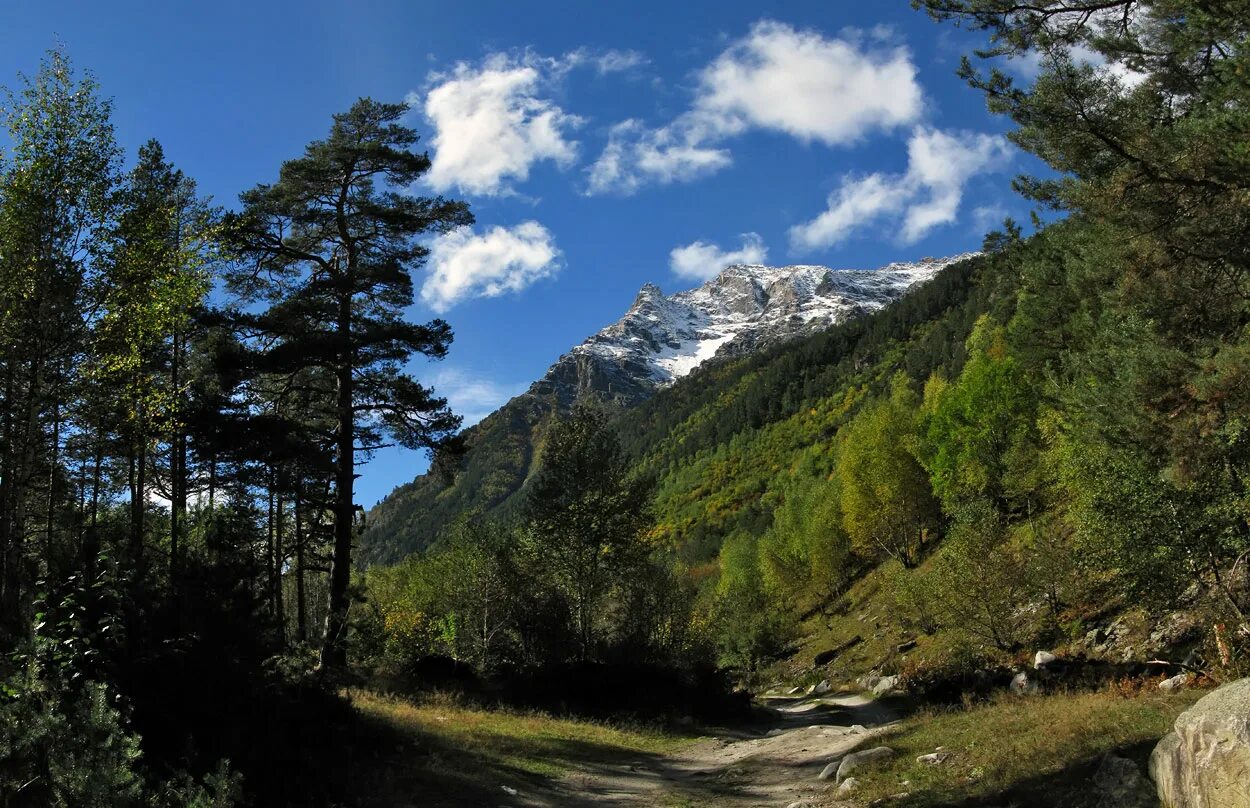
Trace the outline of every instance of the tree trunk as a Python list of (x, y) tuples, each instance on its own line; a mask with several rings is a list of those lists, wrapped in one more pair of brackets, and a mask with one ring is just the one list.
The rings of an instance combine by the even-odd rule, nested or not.
[(307, 618), (306, 607), (304, 546), (305, 538), (303, 531), (301, 502), (302, 484), (296, 491), (296, 496), (294, 508), (294, 535), (296, 559), (296, 576), (297, 642), (302, 643), (307, 642)]
[(169, 575), (171, 585), (176, 584), (179, 554), (181, 547), (181, 536), (187, 508), (187, 495), (188, 483), (186, 475), (187, 461), (187, 438), (181, 422), (181, 393), (179, 389), (183, 346), (179, 333), (175, 330), (173, 337), (173, 348), (171, 366), (171, 379), (175, 404), (170, 464), (171, 485), (170, 540)]
[(337, 385), (336, 413), (337, 417), (337, 451), (335, 475), (334, 523), (334, 540), (325, 631), (320, 661), (322, 669), (346, 667), (346, 637), (354, 509), (353, 497), (354, 475), (354, 427), (352, 361), (350, 342), (351, 336), (351, 303), (350, 292), (340, 295), (337, 331), (341, 343), (339, 365), (336, 369)]
[(274, 537), (276, 568), (274, 596), (275, 613), (278, 627), (280, 645), (285, 649), (287, 632), (282, 579), (285, 557), (283, 549), (283, 528), (285, 503), (283, 499), (280, 485), (276, 494), (276, 520), (274, 528)]
[(275, 534), (275, 514), (274, 473), (271, 465), (266, 476), (267, 486), (267, 514), (266, 559), (266, 596), (270, 617), (274, 617), (276, 613), (275, 591), (276, 569)]

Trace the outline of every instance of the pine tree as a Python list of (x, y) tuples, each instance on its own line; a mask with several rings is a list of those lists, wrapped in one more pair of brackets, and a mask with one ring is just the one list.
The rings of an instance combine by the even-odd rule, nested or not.
[(433, 392), (402, 372), (402, 366), (414, 353), (437, 359), (445, 355), (453, 333), (440, 319), (421, 326), (403, 321), (402, 312), (413, 301), (412, 271), (420, 266), (429, 251), (415, 238), (473, 222), (465, 203), (410, 195), (406, 191), (431, 167), (427, 155), (412, 152), (417, 133), (399, 123), (407, 106), (360, 99), (348, 112), (336, 115), (328, 138), (310, 144), (302, 157), (285, 163), (276, 184), (262, 185), (242, 195), (243, 211), (228, 222), (229, 243), (245, 263), (231, 275), (231, 287), (246, 300), (268, 300), (270, 308), (249, 320), (255, 331), (267, 335), (260, 366), (265, 372), (293, 374), (307, 368), (321, 368), (333, 375), (335, 432), (334, 543), (326, 627), (321, 658), (323, 669), (345, 665), (348, 598), (355, 511), (353, 487), (357, 454), (382, 447), (386, 436), (409, 448), (435, 448), (459, 426), (459, 420)]

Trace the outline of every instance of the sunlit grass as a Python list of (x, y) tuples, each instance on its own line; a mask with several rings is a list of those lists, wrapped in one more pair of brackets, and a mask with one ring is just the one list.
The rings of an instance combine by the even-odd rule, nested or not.
[(437, 804), (440, 797), (450, 805), (476, 790), (499, 795), (505, 787), (525, 792), (549, 788), (553, 780), (580, 768), (629, 764), (677, 751), (692, 740), (655, 728), (555, 717), (541, 713), (467, 706), (447, 697), (431, 697), (417, 702), (360, 690), (349, 693), (362, 718), (392, 732), (402, 746), (380, 768), (379, 793), (420, 793), (427, 804)]
[[(899, 753), (890, 765), (856, 778), (862, 783), (856, 797), (870, 799), (903, 792), (911, 794), (905, 805), (938, 805), (961, 799), (989, 796), (1037, 783), (1044, 792), (1053, 788), (1041, 782), (1096, 763), (1107, 751), (1132, 750), (1139, 755), (1170, 729), (1177, 715), (1203, 694), (1200, 690), (1171, 695), (1148, 693), (1127, 697), (1111, 690), (1093, 693), (1027, 697), (1002, 696), (986, 704), (964, 709), (923, 711), (908, 718), (897, 732), (883, 742)], [(916, 758), (942, 746), (951, 757), (937, 766), (918, 763)]]

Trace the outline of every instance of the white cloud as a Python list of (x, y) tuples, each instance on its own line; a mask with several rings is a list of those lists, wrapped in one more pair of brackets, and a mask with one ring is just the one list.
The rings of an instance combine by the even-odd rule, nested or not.
[(511, 228), (495, 226), (480, 235), (465, 227), (437, 237), (430, 247), (430, 273), (420, 291), (421, 299), (437, 312), (444, 312), (463, 300), (478, 297), (494, 297), (509, 292), (517, 292), (541, 279), (553, 276), (559, 269), (560, 253), (550, 232), (536, 221), (527, 221)]
[(505, 383), (452, 367), (441, 367), (429, 377), (436, 394), (446, 398), (453, 411), (462, 416), (466, 427), (475, 424), (526, 389), (525, 383)]
[[(577, 143), (566, 137), (582, 120), (566, 112), (542, 94), (550, 72), (559, 70), (558, 62), (527, 56), (516, 60), (502, 53), (489, 56), (478, 68), (461, 62), (450, 73), (431, 76), (433, 85), (425, 97), (423, 110), (435, 129), (433, 163), (425, 179), (438, 192), (454, 188), (467, 193), (483, 195), (509, 194), (509, 180), (525, 181), (533, 164), (546, 159), (566, 167), (576, 160)], [(410, 95), (410, 103), (417, 103), (420, 98)]]
[(825, 38), (815, 31), (799, 30), (780, 22), (762, 21), (754, 25), (747, 37), (734, 43), (703, 71), (696, 107), (724, 117), (728, 121), (784, 132), (805, 141), (819, 141), (831, 146), (849, 144), (872, 130), (887, 130), (916, 121), (922, 110), (922, 93), (916, 81), (917, 71), (906, 48), (885, 46), (870, 50), (857, 38)]
[(558, 61), (569, 68), (590, 64), (600, 75), (628, 72), (648, 64), (649, 60), (640, 51), (611, 49), (604, 51), (595, 51), (584, 48), (580, 48), (567, 54)]
[(767, 258), (767, 250), (761, 237), (754, 232), (742, 234), (742, 245), (740, 249), (732, 251), (723, 251), (717, 245), (699, 241), (687, 245), (674, 248), (670, 253), (670, 266), (675, 275), (684, 279), (705, 280), (712, 278), (727, 266), (738, 264), (762, 264)]
[[(1116, 79), (1124, 89), (1133, 90), (1147, 78), (1147, 74), (1138, 72), (1119, 61), (1110, 61), (1102, 54), (1081, 43), (1062, 48), (1058, 53), (1065, 54), (1075, 65), (1088, 65)], [(1034, 49), (1005, 59), (1005, 68), (1028, 82), (1035, 81), (1047, 65), (1053, 61), (1055, 57)]]
[(922, 112), (923, 100), (910, 54), (903, 48), (879, 43), (866, 47), (861, 35), (852, 33), (832, 38), (769, 20), (755, 24), (747, 36), (734, 42), (699, 73), (697, 89), (691, 107), (666, 125), (651, 129), (632, 119), (614, 127), (605, 150), (588, 170), (588, 193), (632, 193), (645, 184), (685, 181), (717, 171), (733, 162), (729, 151), (722, 146), (724, 140), (752, 129), (779, 131), (807, 142), (815, 141), (834, 146), (850, 144), (872, 131), (887, 130), (916, 121)]
[(830, 247), (844, 240), (854, 231), (887, 217), (894, 217), (901, 242), (908, 244), (918, 241), (934, 228), (955, 221), (967, 181), (974, 176), (996, 170), (1004, 164), (1011, 150), (1003, 137), (967, 132), (947, 132), (918, 126), (908, 140), (908, 170), (902, 175), (871, 174), (860, 178), (846, 177), (838, 189), (829, 196), (827, 209), (811, 221), (790, 229), (791, 246), (795, 251), (806, 252)]
[(609, 142), (600, 156), (588, 170), (588, 191), (592, 194), (612, 192), (631, 194), (648, 181), (664, 184), (693, 179), (716, 171), (730, 164), (731, 158), (727, 150), (702, 145), (686, 125), (681, 124), (650, 130), (637, 121), (629, 120), (614, 126), (609, 135)]

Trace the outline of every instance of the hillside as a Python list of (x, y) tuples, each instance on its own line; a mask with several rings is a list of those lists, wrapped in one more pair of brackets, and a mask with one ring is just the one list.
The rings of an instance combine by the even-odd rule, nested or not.
[[(811, 266), (731, 266), (699, 288), (665, 297), (655, 285), (645, 285), (625, 315), (561, 357), (542, 379), (465, 433), (468, 448), (451, 483), (435, 472), (398, 488), (370, 511), (362, 544), (362, 563), (388, 563), (429, 545), (462, 513), (505, 516), (533, 470), (546, 423), (553, 413), (564, 413), (579, 396), (588, 394), (626, 413), (661, 392), (666, 424), (689, 407), (684, 390), (719, 391), (771, 363), (776, 366), (735, 404), (714, 407), (723, 418), (734, 419), (753, 397), (776, 398), (774, 406), (750, 416), (755, 425), (794, 413), (794, 405), (819, 394), (841, 373), (836, 366), (863, 335), (928, 320), (950, 302), (953, 281), (944, 279), (949, 267), (972, 262), (973, 255), (892, 264), (876, 270), (840, 270)], [(665, 438), (664, 424), (627, 420), (621, 430), (632, 453)], [(908, 308), (877, 326), (850, 325), (901, 305)], [(781, 390), (776, 388), (779, 379), (798, 379), (800, 388)], [(627, 436), (638, 430), (651, 437), (639, 443)], [(937, 286), (920, 301), (911, 302), (922, 288)], [(869, 338), (864, 350), (876, 350), (875, 338)]]

